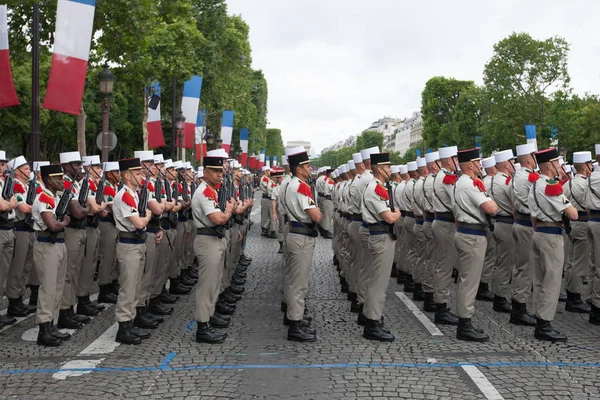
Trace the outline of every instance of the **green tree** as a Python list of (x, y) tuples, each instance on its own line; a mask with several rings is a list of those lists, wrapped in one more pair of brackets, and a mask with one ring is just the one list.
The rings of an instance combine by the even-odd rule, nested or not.
[(366, 130), (362, 132), (360, 136), (357, 137), (356, 146), (357, 149), (364, 149), (376, 146), (381, 150), (383, 147), (383, 139), (384, 141), (383, 133), (375, 131)]
[(270, 157), (271, 160), (273, 160), (273, 156), (276, 156), (279, 162), (281, 162), (281, 157), (284, 153), (284, 146), (280, 129), (272, 128), (267, 128), (266, 131), (267, 142), (266, 145), (266, 150), (265, 154)]

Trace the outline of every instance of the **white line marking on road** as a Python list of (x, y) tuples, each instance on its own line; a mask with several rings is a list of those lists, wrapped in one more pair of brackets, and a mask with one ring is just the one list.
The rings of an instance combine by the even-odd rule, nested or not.
[[(69, 361), (60, 368), (62, 369), (89, 369), (94, 368), (102, 362), (104, 358), (92, 360), (73, 360)], [(65, 371), (63, 372), (57, 372), (52, 375), (53, 378), (59, 380), (64, 380), (68, 377), (73, 377), (82, 376), (91, 372), (92, 371)]]
[(503, 396), (502, 396), (485, 376), (476, 366), (472, 365), (464, 365), (460, 367), (468, 374), (468, 375), (485, 397), (489, 400), (504, 400)]
[(400, 292), (394, 292), (396, 296), (400, 299), (413, 314), (424, 326), (431, 334), (433, 336), (445, 336), (436, 325), (418, 308), (414, 302), (407, 297), (404, 293)]

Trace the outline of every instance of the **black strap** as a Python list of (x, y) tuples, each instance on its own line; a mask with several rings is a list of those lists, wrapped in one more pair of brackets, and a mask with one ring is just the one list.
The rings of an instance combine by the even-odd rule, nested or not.
[(535, 202), (537, 206), (544, 215), (549, 218), (552, 222), (556, 223), (560, 223), (561, 222), (557, 221), (547, 213), (546, 212), (540, 205), (537, 197), (536, 188), (537, 182), (536, 180), (533, 184), (533, 193)]
[(471, 217), (476, 220), (482, 225), (487, 226), (486, 222), (481, 221), (481, 219), (462, 207), (461, 206), (456, 198), (455, 191), (456, 193), (456, 184), (454, 187), (454, 191), (455, 203), (462, 211)]
[(572, 187), (572, 179), (569, 179), (569, 187), (571, 195), (571, 196), (575, 201), (579, 207), (583, 210), (585, 210), (585, 209), (577, 199), (573, 192)]
[[(434, 213), (435, 211), (435, 209), (431, 201), (427, 198), (425, 190), (425, 188), (426, 178), (423, 184), (423, 195), (424, 197), (432, 208), (434, 208)], [(437, 175), (438, 174), (432, 174), (434, 178), (434, 182), (435, 184), (435, 179)]]
[[(437, 173), (434, 178), (433, 187), (433, 191), (434, 195), (439, 201), (442, 205), (448, 212), (453, 214), (453, 210), (450, 209), (442, 200), (437, 194), (436, 190), (435, 189), (435, 182), (437, 178)], [(435, 208), (434, 206), (434, 210), (435, 212)]]

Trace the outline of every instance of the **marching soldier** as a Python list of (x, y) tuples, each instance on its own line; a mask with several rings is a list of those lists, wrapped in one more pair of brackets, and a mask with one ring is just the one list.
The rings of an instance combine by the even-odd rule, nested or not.
[(176, 214), (172, 215), (172, 226), (176, 232), (174, 233), (175, 239), (172, 243), (174, 248), (173, 255), (170, 261), (169, 270), (169, 293), (172, 295), (183, 295), (191, 292), (191, 287), (185, 284), (180, 277), (180, 259), (184, 250), (185, 230), (184, 222), (188, 219), (184, 215), (184, 210), (188, 205), (188, 201), (184, 200), (183, 192), (184, 190), (183, 186), (179, 181), (179, 172), (183, 167), (182, 161), (174, 161), (171, 169), (167, 167), (167, 176), (171, 186), (173, 197), (178, 203), (179, 208)]
[(438, 162), (439, 158), (439, 151), (426, 153), (425, 157), (428, 173), (423, 183), (422, 191), (419, 197), (424, 213), (423, 233), (425, 237), (426, 243), (424, 262), (424, 269), (422, 277), (422, 287), (424, 294), (424, 310), (428, 312), (435, 312), (436, 308), (434, 298), (434, 270), (435, 258), (434, 256), (436, 251), (432, 227), (435, 215), (433, 203), (433, 184), (439, 170)]
[(596, 167), (599, 160), (600, 162), (600, 144), (595, 144), (596, 163), (593, 171), (588, 178), (584, 196), (585, 200), (585, 207), (589, 218), (587, 224), (587, 229), (591, 252), (590, 257), (590, 261), (592, 265), (591, 289), (590, 293), (591, 309), (589, 320), (590, 324), (600, 325), (600, 170)]
[(427, 243), (425, 235), (423, 231), (424, 217), (424, 212), (422, 199), (423, 195), (423, 186), (425, 179), (428, 174), (425, 157), (417, 157), (417, 169), (418, 177), (417, 177), (412, 190), (412, 197), (410, 198), (415, 220), (413, 228), (413, 232), (415, 239), (415, 262), (412, 273), (414, 284), (413, 300), (424, 301), (424, 294), (422, 286), (422, 280), (425, 268), (425, 262)]
[(325, 239), (332, 239), (333, 237), (331, 230), (333, 211), (333, 203), (331, 197), (331, 192), (333, 188), (333, 182), (330, 177), (330, 175), (333, 170), (330, 166), (324, 166), (322, 177), (317, 180), (317, 183), (320, 183), (320, 186), (316, 188), (319, 195), (319, 202), (322, 203), (319, 207), (323, 212), (323, 217), (319, 223), (321, 234)]
[(260, 188), (263, 193), (261, 203), (261, 220), (262, 236), (270, 238), (272, 237), (276, 237), (273, 230), (271, 220), (271, 194), (274, 184), (270, 178), (271, 174), (270, 168), (267, 165), (262, 168), (263, 175), (260, 181)]
[(498, 210), (498, 206), (487, 194), (483, 183), (480, 179), (481, 170), (479, 149), (475, 148), (458, 152), (458, 160), (462, 175), (457, 181), (454, 191), (454, 205), (453, 210), (456, 217), (456, 231), (454, 240), (460, 262), (457, 290), (457, 313), (459, 320), (456, 337), (460, 340), (483, 342), (488, 340), (489, 336), (479, 329), (472, 326), (471, 319), (475, 311), (475, 300), (480, 280), (487, 245), (486, 240), (487, 230), (486, 215), (495, 215)]
[(388, 181), (391, 171), (389, 153), (371, 153), (370, 162), (373, 173), (373, 178), (366, 188), (363, 197), (362, 219), (368, 226), (369, 233), (368, 250), (372, 256), (372, 271), (366, 293), (363, 310), (365, 321), (363, 335), (366, 339), (390, 342), (396, 339), (385, 327), (382, 318), (391, 270), (394, 256), (396, 235), (394, 231), (394, 224), (400, 217), (400, 211), (396, 209), (392, 210), (390, 194), (391, 190), (386, 189), (383, 184)]
[[(395, 224), (398, 237), (396, 241), (395, 260), (397, 268), (397, 283), (403, 285), (406, 281), (407, 272), (406, 265), (406, 247), (407, 235), (404, 226), (404, 219), (400, 218)], [(394, 190), (394, 201), (401, 213), (401, 217), (405, 217), (406, 211), (405, 212), (404, 192), (407, 182), (410, 178), (408, 174), (408, 169), (406, 165), (400, 165), (399, 168), (400, 181)]]
[(278, 203), (279, 193), (281, 187), (281, 183), (283, 180), (284, 172), (283, 168), (281, 169), (276, 169), (276, 166), (272, 172), (272, 175), (276, 184), (276, 185), (272, 192), (271, 201), (271, 212), (272, 214), (271, 218), (277, 228), (277, 237), (279, 245), (278, 254), (283, 254), (284, 241), (283, 228), (285, 224), (284, 220), (281, 218), (281, 213), (278, 207)]
[(359, 303), (359, 283), (363, 248), (361, 243), (360, 228), (363, 222), (362, 218), (361, 205), (362, 197), (359, 193), (361, 183), (360, 182), (365, 171), (365, 166), (360, 152), (353, 154), (354, 176), (348, 188), (347, 204), (348, 224), (347, 228), (349, 243), (349, 247), (351, 250), (351, 255), (349, 267), (350, 277), (348, 299), (351, 300), (351, 312), (359, 313), (363, 310), (364, 296), (361, 296)]
[(117, 285), (119, 275), (115, 255), (118, 230), (115, 225), (114, 215), (112, 211), (112, 205), (117, 193), (117, 189), (121, 181), (121, 177), (118, 162), (106, 162), (104, 171), (106, 178), (104, 189), (104, 202), (107, 206), (104, 213), (100, 214), (98, 246), (101, 257), (98, 272), (98, 281), (99, 291), (98, 302), (116, 304), (118, 291)]
[[(486, 239), (487, 241), (487, 245), (480, 284), (478, 290), (476, 299), (483, 301), (494, 301), (493, 293), (490, 290), (490, 282), (496, 260), (496, 249), (492, 231), (488, 230)], [(492, 179), (497, 173), (495, 157), (491, 156), (483, 159), (482, 163), (485, 173), (483, 180), (484, 186), (488, 194), (490, 193)]]
[(565, 196), (570, 200), (572, 205), (577, 209), (578, 215), (577, 221), (573, 221), (571, 225), (571, 232), (569, 233), (570, 249), (566, 254), (569, 259), (570, 268), (566, 277), (566, 283), (567, 299), (565, 309), (566, 311), (579, 313), (589, 313), (592, 308), (582, 300), (583, 280), (589, 276), (590, 270), (590, 244), (587, 233), (587, 225), (588, 215), (585, 208), (585, 192), (587, 185), (587, 180), (592, 171), (592, 157), (591, 152), (587, 151), (573, 153), (573, 164), (577, 174), (563, 185)]
[(416, 240), (414, 230), (416, 222), (414, 211), (414, 190), (416, 182), (419, 177), (417, 162), (415, 161), (407, 162), (407, 167), (410, 178), (406, 183), (403, 193), (403, 202), (406, 213), (404, 220), (404, 227), (406, 234), (406, 257), (405, 255), (406, 274), (403, 291), (409, 293), (415, 291), (414, 270), (416, 266), (417, 257)]
[(41, 166), (41, 175), (44, 182), (44, 188), (42, 192), (37, 194), (32, 207), (33, 226), (36, 237), (33, 247), (33, 259), (35, 268), (40, 281), (40, 288), (38, 293), (36, 321), (39, 326), (37, 344), (45, 346), (59, 346), (61, 342), (70, 338), (70, 334), (59, 332), (54, 323), (56, 316), (56, 311), (60, 306), (67, 268), (67, 253), (64, 236), (64, 229), (70, 222), (70, 217), (66, 214), (62, 220), (57, 220), (55, 213), (60, 199), (55, 196), (57, 191), (63, 189), (63, 171), (60, 165)]
[(535, 153), (536, 160), (540, 170), (539, 179), (533, 183), (529, 196), (529, 204), (534, 228), (533, 241), (534, 269), (533, 298), (533, 313), (536, 318), (535, 339), (555, 342), (566, 341), (568, 337), (552, 328), (551, 323), (555, 315), (560, 292), (564, 259), (563, 228), (568, 229), (568, 224), (563, 223), (563, 215), (570, 220), (577, 220), (578, 212), (564, 195), (560, 181), (564, 177), (558, 161), (558, 153), (555, 148), (551, 148)]
[(540, 176), (534, 171), (536, 164), (534, 154), (536, 149), (534, 144), (529, 143), (516, 146), (517, 157), (521, 167), (515, 174), (511, 182), (510, 191), (513, 207), (516, 211), (513, 227), (513, 239), (516, 246), (515, 251), (515, 267), (512, 278), (513, 286), (511, 323), (519, 325), (535, 326), (536, 322), (534, 317), (527, 312), (526, 304), (530, 300), (533, 275), (532, 241), (533, 231), (528, 199), (532, 185)]

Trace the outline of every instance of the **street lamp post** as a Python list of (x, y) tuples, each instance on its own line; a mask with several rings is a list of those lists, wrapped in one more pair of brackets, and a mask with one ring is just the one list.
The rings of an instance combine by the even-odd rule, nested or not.
[(105, 66), (98, 76), (100, 85), (100, 91), (104, 96), (102, 108), (102, 163), (108, 162), (109, 142), (109, 114), (110, 106), (109, 97), (113, 91), (113, 86), (116, 78), (106, 65)]
[(177, 131), (178, 143), (178, 158), (179, 160), (183, 160), (183, 148), (184, 132), (185, 123), (186, 119), (181, 110), (180, 110), (176, 117), (175, 118), (175, 126)]

